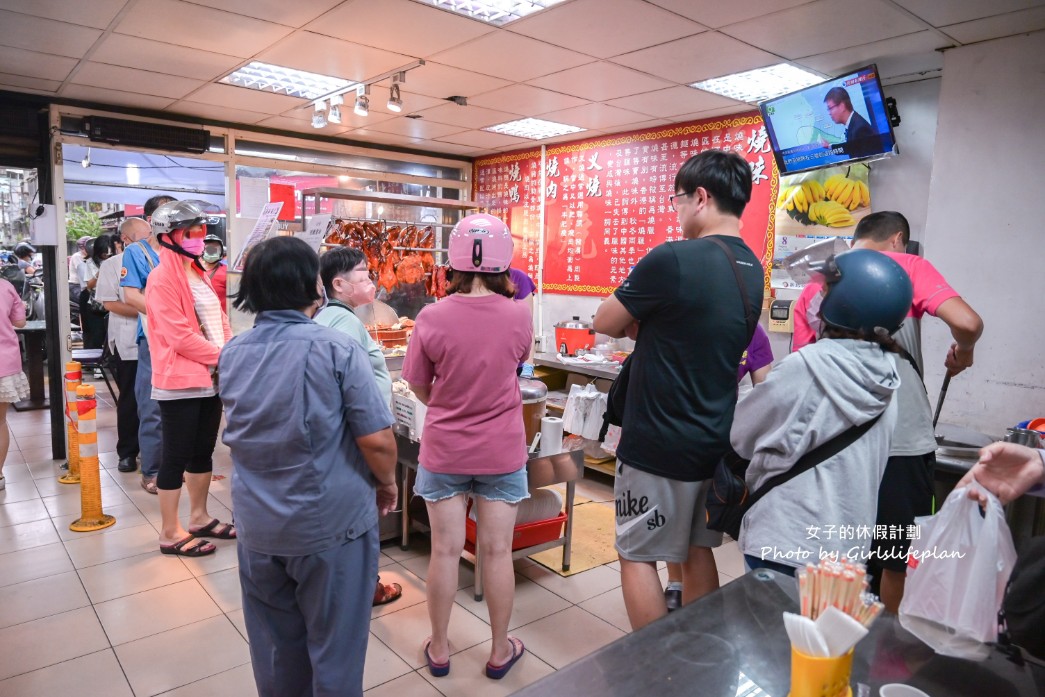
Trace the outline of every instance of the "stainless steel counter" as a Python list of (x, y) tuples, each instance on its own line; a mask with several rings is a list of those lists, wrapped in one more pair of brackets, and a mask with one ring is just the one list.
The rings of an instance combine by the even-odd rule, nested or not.
[(557, 357), (557, 355), (552, 353), (538, 353), (534, 355), (534, 364), (540, 366), (555, 368), (591, 377), (615, 380), (620, 371), (619, 364), (614, 364), (610, 366), (588, 365), (573, 365), (561, 362)]

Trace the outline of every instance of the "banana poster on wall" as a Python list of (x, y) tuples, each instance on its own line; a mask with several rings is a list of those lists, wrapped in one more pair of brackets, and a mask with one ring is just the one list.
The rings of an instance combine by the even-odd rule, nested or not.
[(775, 211), (775, 237), (774, 260), (771, 275), (771, 286), (775, 288), (802, 288), (801, 284), (794, 280), (781, 265), (782, 260), (794, 252), (827, 238), (840, 237), (849, 243), (859, 219), (871, 212), (868, 182), (868, 167), (862, 163), (781, 177), (779, 194)]

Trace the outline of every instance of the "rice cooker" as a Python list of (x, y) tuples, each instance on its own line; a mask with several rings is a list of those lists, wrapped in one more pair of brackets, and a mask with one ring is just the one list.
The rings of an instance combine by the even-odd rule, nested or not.
[(580, 316), (573, 316), (571, 320), (560, 322), (555, 325), (555, 342), (559, 355), (576, 356), (581, 349), (589, 351), (593, 348), (595, 341), (595, 332), (591, 323), (580, 320)]
[(531, 444), (541, 428), (541, 421), (546, 414), (548, 389), (544, 383), (536, 379), (519, 378), (519, 383), (522, 402), (522, 416), (525, 430), (527, 447)]

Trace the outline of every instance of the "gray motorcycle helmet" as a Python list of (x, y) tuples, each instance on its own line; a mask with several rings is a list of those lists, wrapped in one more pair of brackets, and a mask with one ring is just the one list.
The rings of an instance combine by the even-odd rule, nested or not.
[(165, 234), (169, 234), (177, 230), (205, 224), (209, 215), (221, 211), (218, 207), (210, 203), (199, 200), (185, 200), (181, 201), (171, 201), (158, 207), (153, 214), (151, 220), (152, 233), (158, 237)]

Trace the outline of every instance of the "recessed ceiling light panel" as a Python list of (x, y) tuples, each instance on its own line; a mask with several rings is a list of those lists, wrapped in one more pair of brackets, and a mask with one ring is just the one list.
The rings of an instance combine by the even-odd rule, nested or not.
[(353, 85), (353, 81), (254, 61), (222, 78), (219, 82), (236, 86), (305, 99), (313, 99)]
[(428, 4), (497, 26), (501, 26), (559, 3), (563, 0), (427, 0)]
[(785, 63), (774, 65), (690, 84), (691, 87), (733, 99), (754, 104), (825, 81), (825, 76)]
[(527, 118), (484, 128), (482, 130), (536, 140), (540, 140), (553, 137), (585, 131), (586, 129), (574, 126), (533, 118)]

